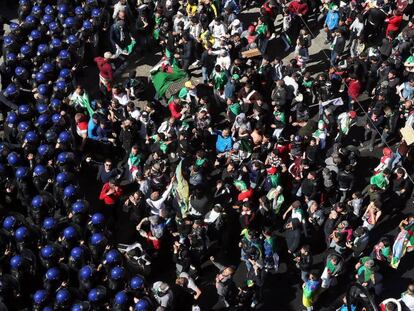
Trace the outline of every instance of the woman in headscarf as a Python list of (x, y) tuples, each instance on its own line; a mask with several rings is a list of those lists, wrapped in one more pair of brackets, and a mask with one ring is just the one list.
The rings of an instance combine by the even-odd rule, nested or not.
[(239, 113), (241, 114), (237, 115), (234, 122), (231, 131), (232, 129), (232, 136), (235, 137), (239, 135), (239, 130), (241, 129), (245, 130), (250, 133), (251, 131), (251, 125), (246, 116), (245, 113)]

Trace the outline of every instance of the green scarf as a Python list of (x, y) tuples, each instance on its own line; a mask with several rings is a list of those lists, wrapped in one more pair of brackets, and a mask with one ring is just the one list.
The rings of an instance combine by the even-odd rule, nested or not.
[(141, 158), (139, 154), (133, 155), (132, 152), (129, 156), (129, 164), (133, 166), (138, 166), (140, 164), (141, 160)]
[(195, 165), (198, 167), (199, 167), (203, 166), (206, 161), (206, 159), (202, 158), (204, 159), (196, 159)]
[(228, 106), (228, 107), (231, 112), (235, 115), (237, 116), (241, 111), (241, 107), (239, 103), (234, 103)]

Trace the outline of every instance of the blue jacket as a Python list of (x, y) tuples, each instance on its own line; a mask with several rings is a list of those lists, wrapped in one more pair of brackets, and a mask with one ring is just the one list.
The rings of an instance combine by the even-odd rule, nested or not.
[(93, 118), (90, 118), (88, 124), (88, 138), (95, 140), (98, 140), (99, 138), (97, 134), (97, 129), (99, 128), (99, 124), (95, 124), (93, 121)]
[(233, 143), (232, 137), (230, 136), (226, 138), (221, 135), (221, 132), (217, 134), (216, 148), (219, 153), (223, 153), (224, 152), (229, 151), (232, 149)]
[(334, 11), (330, 10), (327, 14), (325, 22), (326, 27), (330, 30), (333, 30), (338, 27), (339, 23), (339, 13), (336, 11)]

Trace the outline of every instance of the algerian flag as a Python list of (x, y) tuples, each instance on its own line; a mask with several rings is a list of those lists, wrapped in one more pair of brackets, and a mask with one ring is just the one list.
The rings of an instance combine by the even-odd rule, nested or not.
[(182, 174), (182, 162), (181, 160), (176, 169), (175, 175), (176, 177), (176, 185), (175, 189), (177, 201), (181, 209), (181, 213), (183, 218), (187, 216), (189, 205), (189, 186), (187, 180), (185, 180)]

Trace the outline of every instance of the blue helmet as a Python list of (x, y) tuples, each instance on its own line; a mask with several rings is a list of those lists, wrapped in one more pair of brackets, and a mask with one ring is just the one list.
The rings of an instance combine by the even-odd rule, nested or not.
[(93, 28), (93, 24), (88, 20), (85, 20), (82, 25), (83, 28), (87, 30), (91, 30)]
[(59, 53), (59, 57), (63, 59), (66, 59), (70, 57), (70, 53), (66, 50), (61, 50)]
[(54, 113), (51, 118), (53, 123), (58, 123), (61, 119), (62, 118), (60, 114), (58, 113)]
[(58, 280), (60, 278), (61, 274), (60, 270), (56, 267), (51, 267), (53, 268), (50, 268), (46, 271), (45, 276), (47, 280), (52, 281)]
[(15, 232), (15, 238), (17, 242), (23, 242), (27, 237), (29, 233), (27, 228), (23, 226), (17, 228)]
[(62, 4), (58, 5), (57, 9), (59, 14), (64, 14), (68, 13), (68, 8), (67, 4)]
[(10, 22), (9, 27), (10, 27), (10, 31), (14, 31), (20, 28), (19, 24), (12, 22)]
[(57, 135), (55, 131), (53, 129), (49, 129), (45, 134), (45, 138), (47, 142), (51, 143), (55, 143), (57, 139)]
[(32, 24), (36, 23), (36, 17), (32, 15), (28, 15), (25, 19), (25, 23), (28, 24)]
[(70, 300), (71, 296), (69, 290), (65, 288), (61, 289), (56, 293), (55, 299), (55, 302), (58, 304), (62, 304), (66, 303)]
[(29, 36), (30, 41), (31, 40), (35, 40), (41, 38), (41, 32), (39, 30), (35, 29), (33, 30), (32, 30)]
[(105, 258), (106, 262), (110, 264), (117, 263), (121, 261), (121, 255), (119, 251), (115, 249), (111, 249), (106, 253)]
[(43, 113), (47, 112), (48, 108), (47, 104), (43, 103), (40, 103), (36, 105), (36, 109), (39, 114), (45, 114)]
[(45, 259), (49, 259), (55, 255), (55, 249), (53, 245), (47, 245), (40, 249), (40, 251), (41, 257)]
[(53, 65), (49, 63), (46, 63), (42, 64), (42, 67), (40, 67), (40, 72), (47, 73), (51, 73), (53, 70)]
[(50, 106), (51, 104), (51, 107), (55, 110), (59, 110), (59, 109), (61, 105), (61, 100), (60, 100), (56, 98), (52, 98), (51, 101)]
[(28, 170), (26, 167), (18, 167), (16, 170), (15, 174), (16, 178), (21, 179), (27, 176)]
[(71, 73), (70, 69), (66, 68), (62, 68), (59, 73), (59, 77), (62, 79), (68, 79), (66, 78), (70, 77)]
[(119, 280), (124, 278), (126, 273), (124, 268), (121, 266), (117, 266), (112, 269), (111, 268), (110, 274), (110, 278), (114, 280)]
[(46, 84), (42, 84), (38, 86), (37, 89), (39, 93), (39, 94), (44, 96), (47, 95), (48, 91), (48, 86)]
[(42, 14), (42, 9), (39, 5), (35, 5), (32, 7), (31, 14), (35, 15)]
[(38, 155), (43, 156), (47, 154), (50, 150), (50, 149), (49, 145), (44, 144), (40, 145), (37, 149)]
[(91, 266), (87, 265), (85, 266), (83, 266), (79, 271), (79, 278), (82, 280), (86, 280), (90, 279), (93, 275), (93, 271), (94, 272)]
[(49, 218), (45, 218), (43, 222), (42, 228), (46, 230), (51, 230), (55, 228), (56, 226), (56, 222), (54, 218), (52, 217), (47, 217)]
[(8, 154), (7, 158), (8, 164), (13, 166), (17, 164), (19, 160), (19, 156), (16, 152), (12, 152)]
[(11, 96), (16, 94), (18, 90), (17, 89), (16, 85), (12, 83), (10, 84), (6, 87), (6, 89), (4, 93), (6, 97)]
[(42, 165), (38, 164), (39, 165), (36, 165), (33, 171), (33, 175), (34, 177), (39, 176), (41, 176), (47, 173), (47, 169)]
[(59, 79), (55, 84), (56, 89), (62, 91), (64, 91), (65, 90), (67, 85), (66, 84), (65, 80), (61, 79)]
[(28, 131), (25, 136), (25, 140), (30, 143), (34, 143), (34, 142), (38, 141), (38, 134), (34, 131)]
[(71, 136), (69, 132), (67, 131), (63, 131), (59, 134), (58, 138), (58, 142), (61, 143), (66, 143), (70, 141), (72, 137)]
[(87, 207), (84, 201), (79, 199), (73, 203), (72, 206), (72, 211), (74, 214), (78, 214), (85, 213), (87, 209)]
[(52, 15), (48, 14), (45, 14), (42, 19), (42, 23), (47, 25), (51, 23), (54, 19)]
[(16, 54), (11, 52), (10, 52), (6, 54), (6, 61), (15, 61), (17, 58)]
[(44, 73), (42, 72), (37, 72), (35, 75), (35, 79), (37, 83), (45, 83), (46, 81), (46, 77)]
[(39, 44), (37, 48), (37, 54), (39, 55), (43, 55), (43, 54), (47, 53), (48, 49), (48, 46), (45, 44)]
[(57, 38), (53, 38), (51, 42), (52, 47), (57, 48), (62, 46), (62, 44), (61, 40)]
[(15, 255), (10, 259), (10, 263), (11, 269), (16, 270), (20, 268), (22, 266), (23, 262), (23, 257), (19, 255)]
[(86, 309), (84, 305), (85, 304), (80, 303), (76, 303), (72, 305), (71, 310), (72, 311), (85, 311), (90, 309)]
[(91, 220), (92, 224), (96, 226), (99, 225), (103, 224), (105, 220), (105, 218), (103, 214), (101, 213), (96, 213), (92, 215)]
[(62, 152), (58, 154), (57, 158), (57, 162), (61, 164), (63, 164), (70, 160), (73, 160), (74, 158), (74, 154), (70, 152)]
[(14, 43), (15, 42), (13, 37), (11, 36), (4, 36), (3, 41), (4, 46), (6, 47)]
[(39, 305), (43, 303), (47, 300), (47, 297), (48, 295), (46, 290), (42, 289), (43, 290), (37, 290), (34, 295), (33, 297), (33, 301), (34, 303)]
[(74, 8), (76, 9), (74, 10), (76, 15), (81, 15), (85, 14), (85, 11), (82, 6), (78, 6)]
[(6, 119), (6, 123), (8, 124), (12, 124), (16, 123), (17, 119), (17, 115), (14, 111), (10, 111), (7, 115)]
[(88, 294), (88, 301), (93, 302), (98, 302), (104, 299), (105, 297), (105, 292), (97, 288), (94, 288), (90, 290)]
[(75, 228), (71, 226), (66, 227), (63, 231), (63, 235), (65, 239), (72, 239), (76, 238), (78, 234)]
[(148, 311), (149, 309), (149, 305), (148, 301), (144, 299), (140, 299), (135, 305), (134, 310), (137, 311)]
[(26, 56), (27, 55), (31, 53), (31, 47), (27, 44), (23, 44), (25, 45), (22, 45), (20, 49), (20, 53)]
[(44, 113), (45, 114), (42, 114), (37, 118), (36, 123), (37, 125), (42, 126), (48, 124), (50, 120), (49, 119), (49, 115)]
[(126, 292), (127, 291), (119, 291), (115, 296), (114, 300), (114, 304), (119, 305), (123, 305), (127, 304), (128, 300), (128, 296)]
[(14, 43), (15, 42), (13, 37), (11, 36), (4, 36), (3, 41), (5, 47), (6, 47)]
[(17, 76), (21, 76), (26, 73), (27, 73), (27, 70), (23, 67), (19, 66), (15, 68), (15, 73)]
[(47, 14), (52, 15), (54, 14), (54, 10), (53, 6), (49, 5), (47, 5), (44, 10), (44, 13)]
[(59, 173), (56, 177), (56, 181), (58, 183), (56, 184), (63, 185), (69, 181), (69, 177), (68, 173), (64, 172)]
[(85, 252), (83, 248), (78, 246), (73, 248), (72, 249), (70, 255), (70, 257), (76, 260), (77, 260), (81, 259), (84, 255)]
[(78, 43), (78, 39), (76, 35), (69, 35), (68, 39), (68, 43), (71, 45), (77, 44)]
[(95, 246), (97, 246), (103, 243), (105, 239), (105, 236), (101, 233), (95, 233), (91, 236), (90, 241), (90, 243)]
[(136, 290), (142, 288), (144, 285), (144, 281), (142, 277), (137, 275), (137, 276), (132, 277), (129, 283), (131, 289)]
[(32, 199), (31, 204), (34, 209), (39, 209), (43, 206), (44, 202), (43, 197), (41, 195), (37, 195)]
[(67, 17), (64, 21), (63, 25), (65, 26), (63, 27), (71, 28), (75, 26), (75, 19), (72, 17)]
[(69, 185), (65, 187), (63, 193), (63, 197), (66, 198), (70, 198), (76, 195), (76, 189), (74, 185)]
[(25, 132), (29, 130), (30, 129), (30, 125), (29, 123), (25, 121), (20, 121), (17, 127), (17, 128), (19, 132)]
[(101, 9), (99, 8), (94, 8), (91, 13), (92, 18), (96, 18), (100, 16), (101, 14)]
[(58, 24), (56, 23), (58, 22), (54, 22), (54, 21), (50, 23), (49, 24), (49, 30), (52, 32), (54, 32), (58, 30), (59, 28)]
[(15, 227), (17, 223), (17, 221), (15, 217), (13, 216), (7, 216), (3, 221), (3, 228), (8, 231), (12, 231)]
[(31, 112), (31, 108), (30, 105), (24, 104), (23, 104), (18, 107), (18, 111), (19, 115), (26, 115), (30, 113)]

